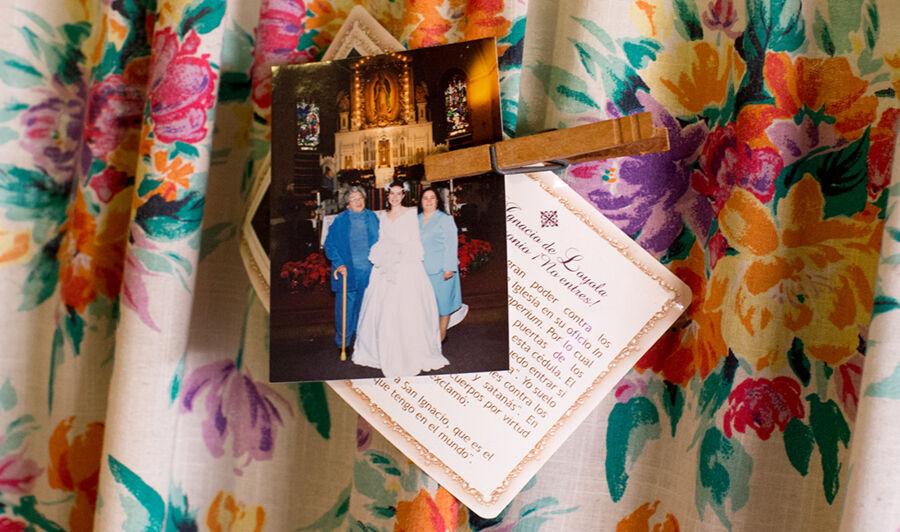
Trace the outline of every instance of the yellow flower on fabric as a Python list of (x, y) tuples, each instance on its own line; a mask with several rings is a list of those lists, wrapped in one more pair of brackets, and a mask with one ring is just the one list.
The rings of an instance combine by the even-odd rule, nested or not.
[(738, 254), (723, 257), (716, 266), (711, 281), (728, 283), (723, 304), (722, 332), (726, 342), (738, 355), (755, 362), (758, 369), (783, 360), (795, 337), (802, 341), (807, 355), (835, 366), (858, 350), (859, 336), (869, 322), (873, 298), (873, 286), (877, 263), (882, 223), (878, 222), (873, 205), (851, 217), (837, 216), (824, 219), (825, 199), (816, 180), (807, 174), (778, 202), (776, 216), (753, 195), (742, 189), (735, 189), (719, 216), (721, 232)]
[(265, 512), (263, 506), (248, 506), (237, 500), (230, 494), (220, 491), (210, 505), (207, 511), (206, 520), (207, 527), (213, 532), (239, 532), (252, 531), (257, 532), (262, 531), (265, 521)]
[(661, 501), (657, 501), (645, 503), (617, 523), (616, 532), (658, 532), (678, 532), (679, 526), (677, 519), (670, 513), (666, 513), (664, 518), (659, 522), (654, 523), (652, 529), (650, 528), (651, 521)]
[(439, 487), (433, 499), (426, 490), (422, 489), (412, 501), (399, 501), (396, 506), (396, 518), (394, 532), (438, 532), (455, 531), (460, 520), (460, 514), (466, 511), (453, 496), (442, 487)]
[(7, 262), (13, 262), (22, 259), (28, 255), (30, 248), (30, 243), (31, 239), (29, 231), (14, 232), (6, 231), (0, 229), (0, 264)]
[(707, 41), (682, 43), (672, 48), (671, 52), (664, 53), (649, 69), (653, 70), (643, 77), (651, 88), (651, 92), (675, 115), (697, 114), (710, 106), (721, 106), (727, 96), (728, 88), (742, 78), (745, 70), (745, 64), (731, 45), (726, 45), (723, 50), (718, 50)]

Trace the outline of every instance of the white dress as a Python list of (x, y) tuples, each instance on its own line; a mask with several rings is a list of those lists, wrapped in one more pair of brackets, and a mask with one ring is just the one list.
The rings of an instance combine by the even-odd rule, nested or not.
[(390, 220), (384, 211), (378, 213), (380, 224), (378, 240), (371, 249), (369, 257), (374, 267), (362, 303), (352, 361), (357, 364), (381, 369), (386, 377), (412, 376), (422, 372), (443, 367), (450, 363), (441, 353), (438, 312), (434, 293), (424, 267), (424, 252), (420, 237), (418, 219), (415, 209), (407, 208), (397, 219)]

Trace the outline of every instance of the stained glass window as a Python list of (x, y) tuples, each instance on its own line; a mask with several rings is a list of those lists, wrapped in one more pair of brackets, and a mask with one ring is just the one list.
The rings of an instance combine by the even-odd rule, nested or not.
[(450, 79), (444, 91), (446, 115), (449, 136), (454, 136), (464, 134), (470, 132), (470, 113), (467, 96), (467, 81), (465, 75), (461, 73), (455, 73)]
[(298, 102), (296, 109), (297, 131), (297, 146), (301, 149), (312, 150), (318, 147), (320, 132), (320, 125), (319, 106), (313, 103)]

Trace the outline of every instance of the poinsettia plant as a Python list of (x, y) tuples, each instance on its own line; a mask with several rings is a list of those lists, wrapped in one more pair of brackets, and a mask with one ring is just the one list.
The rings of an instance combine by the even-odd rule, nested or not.
[(291, 290), (296, 290), (301, 287), (306, 288), (317, 286), (324, 286), (330, 273), (330, 267), (324, 255), (321, 251), (315, 251), (306, 256), (302, 261), (288, 261), (283, 264), (280, 273), (280, 278), (285, 280)]
[(486, 241), (478, 239), (472, 239), (461, 233), (458, 237), (458, 247), (459, 269), (461, 276), (476, 272), (482, 268), (490, 259), (492, 251), (492, 247), (490, 243)]

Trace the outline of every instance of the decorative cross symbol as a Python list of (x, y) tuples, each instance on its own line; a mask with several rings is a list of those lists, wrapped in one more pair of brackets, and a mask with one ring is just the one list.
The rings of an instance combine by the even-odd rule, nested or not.
[(541, 225), (542, 228), (547, 227), (558, 227), (558, 212), (555, 210), (552, 211), (540, 211)]

